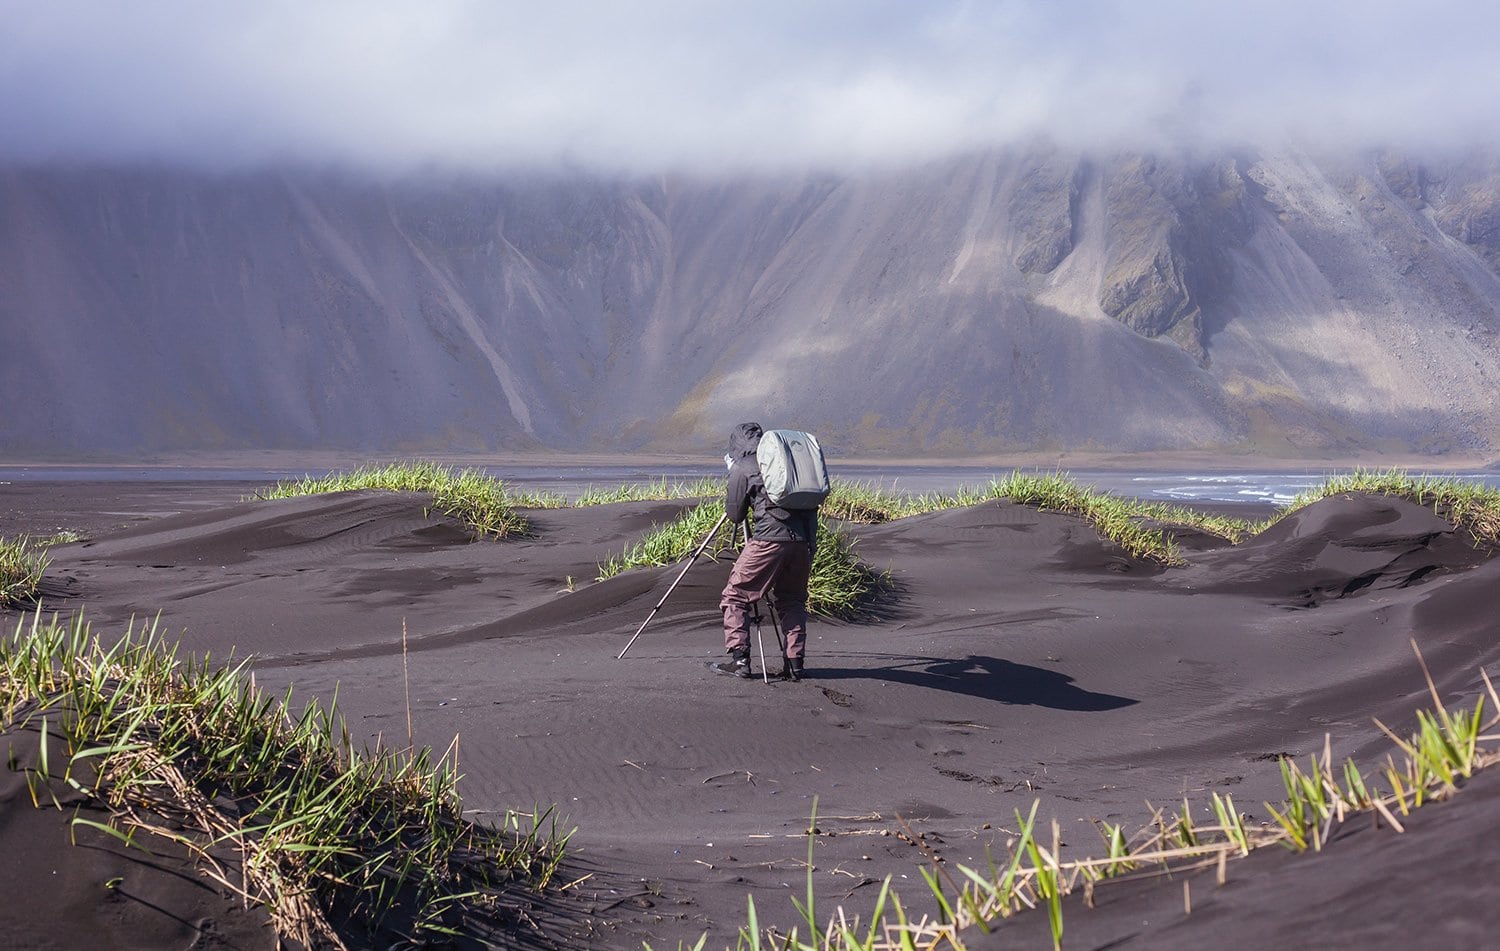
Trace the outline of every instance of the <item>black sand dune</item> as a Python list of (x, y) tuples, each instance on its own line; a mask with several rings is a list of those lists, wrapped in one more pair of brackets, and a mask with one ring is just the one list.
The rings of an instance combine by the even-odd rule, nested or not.
[[(1321, 501), (1236, 548), (1190, 539), (1189, 567), (1163, 570), (1133, 561), (1077, 519), (995, 503), (854, 529), (863, 561), (890, 574), (896, 594), (869, 621), (813, 624), (807, 682), (766, 684), (711, 677), (703, 665), (721, 651), (716, 604), (728, 563), (696, 565), (623, 661), (615, 657), (679, 570), (638, 571), (595, 585), (596, 566), (680, 505), (639, 503), (533, 513), (535, 538), (474, 543), (415, 496), (364, 492), (266, 503), (238, 503), (239, 486), (185, 488), (173, 515), (169, 498), (95, 500), (74, 486), (79, 525), (109, 523), (91, 541), (55, 549), (46, 608), (84, 611), (103, 632), (151, 617), (192, 650), (253, 655), (259, 682), (339, 701), (358, 736), (406, 741), (401, 637), (405, 626), (417, 741), (443, 748), (458, 734), (465, 803), (478, 816), (554, 803), (579, 830), (572, 843), (598, 915), (587, 943), (600, 947), (671, 946), (709, 930), (711, 948), (730, 944), (752, 893), (763, 923), (790, 926), (807, 877), (805, 828), (817, 808), (813, 881), (824, 910), (866, 911), (885, 875), (920, 908), (922, 852), (898, 836), (903, 821), (949, 864), (984, 865), (986, 849), (1001, 857), (1018, 808), (1061, 821), (1065, 842), (1081, 856), (1101, 851), (1092, 819), (1144, 826), (1151, 804), (1207, 804), (1213, 790), (1263, 821), (1263, 801), (1283, 798), (1275, 757), (1322, 750), (1370, 762), (1390, 749), (1371, 718), (1404, 730), (1429, 699), (1409, 642), (1418, 642), (1449, 704), (1477, 695), (1480, 669), (1500, 662), (1492, 604), (1500, 563), (1419, 506), (1359, 495)], [(1347, 934), (1372, 947), (1472, 945), (1500, 916), (1480, 893), (1493, 874), (1495, 783), (1483, 776), (1453, 800), (1418, 816), (1409, 833), (1349, 828), (1316, 857), (1265, 851), (1230, 866), (1229, 885), (1192, 879), (1193, 914), (1184, 915), (1181, 879), (1104, 886), (1094, 909), (1069, 907), (1065, 947), (1332, 946)], [(1050, 947), (1045, 920), (1023, 915), (982, 947)], [(28, 505), (49, 522), (65, 505), (10, 495), (1, 507), (6, 535), (26, 528)], [(40, 873), (8, 863), (11, 877)]]

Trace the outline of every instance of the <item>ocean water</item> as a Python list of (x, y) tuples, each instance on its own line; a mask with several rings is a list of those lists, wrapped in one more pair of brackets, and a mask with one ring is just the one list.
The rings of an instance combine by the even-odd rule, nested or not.
[[(1325, 483), (1331, 475), (1341, 474), (1336, 470), (1292, 473), (1243, 472), (1186, 473), (1099, 474), (1098, 488), (1118, 494), (1171, 502), (1262, 503), (1285, 505), (1301, 494)], [(1500, 472), (1441, 472), (1433, 475), (1483, 484), (1491, 488), (1500, 488)], [(1073, 474), (1081, 481), (1089, 481), (1085, 474)], [(1412, 476), (1423, 475), (1413, 470)]]
[[(1345, 470), (1199, 472), (1183, 471), (1068, 470), (1066, 475), (1079, 483), (1110, 494), (1174, 503), (1259, 504), (1283, 505)], [(856, 481), (864, 481), (907, 492), (950, 491), (960, 486), (982, 487), (992, 479), (1005, 476), (1012, 470), (968, 467), (916, 467), (897, 470), (854, 467), (837, 471), (840, 477)], [(1500, 472), (1472, 471), (1467, 472), (1445, 471), (1433, 475), (1478, 483), (1500, 490)], [(1412, 470), (1413, 477), (1423, 474)]]
[[(1339, 470), (1194, 472), (1184, 471), (1068, 470), (1068, 475), (1083, 485), (1114, 494), (1168, 502), (1284, 504), (1321, 483)], [(591, 487), (600, 488), (652, 481), (686, 482), (723, 475), (722, 464), (707, 463), (699, 465), (484, 466), (486, 472), (520, 488), (553, 492), (572, 499)], [(59, 466), (0, 467), (0, 493), (7, 483), (47, 481), (211, 481), (271, 483), (302, 478), (309, 470), (193, 467)], [(1010, 467), (877, 465), (835, 466), (833, 474), (842, 479), (906, 493), (950, 492), (961, 487), (980, 488), (1011, 471)], [(1443, 471), (1435, 474), (1500, 488), (1500, 471)], [(315, 470), (309, 474), (322, 477), (327, 470)]]

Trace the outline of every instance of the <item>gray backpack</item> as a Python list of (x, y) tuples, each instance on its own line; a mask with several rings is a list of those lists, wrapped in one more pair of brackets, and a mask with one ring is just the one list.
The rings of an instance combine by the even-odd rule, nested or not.
[(771, 502), (782, 508), (794, 510), (817, 509), (830, 492), (830, 484), (822, 451), (817, 439), (809, 433), (791, 430), (771, 430), (763, 433), (757, 448), (756, 457), (764, 487)]

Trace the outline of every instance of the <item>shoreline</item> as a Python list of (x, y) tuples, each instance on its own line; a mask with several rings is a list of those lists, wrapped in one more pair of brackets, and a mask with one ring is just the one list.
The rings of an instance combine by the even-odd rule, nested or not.
[[(1217, 452), (1208, 449), (1140, 452), (1024, 452), (970, 456), (887, 456), (863, 454), (829, 455), (835, 465), (899, 469), (926, 468), (1018, 469), (1174, 472), (1309, 472), (1379, 469), (1438, 472), (1482, 470), (1500, 472), (1500, 459), (1493, 454), (1435, 455), (1380, 453), (1295, 457)], [(236, 450), (232, 451), (166, 453), (145, 458), (125, 459), (116, 457), (0, 459), (0, 471), (11, 469), (83, 470), (100, 469), (127, 471), (171, 469), (194, 470), (333, 470), (410, 459), (428, 460), (451, 466), (500, 468), (508, 465), (538, 467), (717, 467), (716, 453), (513, 451), (492, 452), (354, 451)]]

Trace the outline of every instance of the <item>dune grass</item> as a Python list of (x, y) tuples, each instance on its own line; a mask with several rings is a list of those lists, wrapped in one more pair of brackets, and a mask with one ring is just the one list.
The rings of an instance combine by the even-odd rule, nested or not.
[[(678, 562), (696, 550), (723, 514), (723, 505), (716, 502), (703, 502), (649, 531), (637, 542), (599, 566), (598, 580), (602, 581), (631, 569), (642, 567), (664, 567)], [(715, 558), (734, 547), (734, 538), (730, 526), (721, 526), (702, 553), (704, 557)]]
[(587, 487), (571, 505), (581, 507), (622, 502), (687, 500), (722, 496), (724, 489), (724, 479), (706, 478), (688, 482), (672, 482), (663, 477), (646, 483), (625, 484), (611, 487)]
[(1351, 493), (1365, 493), (1398, 497), (1433, 510), (1435, 514), (1469, 533), (1476, 544), (1500, 548), (1500, 491), (1481, 484), (1448, 477), (1414, 476), (1403, 470), (1359, 470), (1346, 474), (1332, 476), (1322, 484), (1297, 497), (1267, 525), (1290, 513), (1324, 498)]
[(487, 929), (513, 928), (515, 913), (548, 888), (566, 844), (548, 815), (509, 813), (499, 827), (477, 825), (463, 818), (455, 761), (427, 750), (356, 750), (335, 710), (314, 704), (293, 711), (289, 692), (282, 699), (262, 693), (242, 666), (224, 666), (179, 654), (151, 628), (130, 632), (110, 644), (92, 634), (83, 620), (43, 622), (38, 612), (0, 642), (0, 733), (37, 732), (37, 766), (26, 771), (35, 805), (56, 806), (55, 790), (67, 787), (107, 808), (107, 824), (75, 816), (73, 824), (92, 826), (146, 849), (154, 835), (184, 846), (221, 886), (267, 908), (280, 937), (305, 947), (342, 947), (338, 925), (401, 934), (415, 944), (442, 940), (457, 929), (484, 941)]
[[(809, 586), (809, 611), (826, 616), (856, 617), (889, 585), (889, 577), (859, 562), (853, 536), (838, 523), (878, 524), (932, 511), (971, 506), (1000, 499), (1082, 517), (1132, 556), (1169, 566), (1184, 563), (1165, 526), (1189, 526), (1237, 541), (1252, 529), (1250, 523), (1163, 504), (1107, 495), (1076, 483), (1063, 473), (1029, 474), (1017, 471), (980, 489), (963, 487), (951, 493), (911, 495), (897, 493), (864, 483), (832, 480), (832, 491), (819, 510), (819, 542)], [(710, 498), (677, 518), (648, 532), (640, 541), (600, 566), (598, 581), (637, 567), (664, 567), (691, 555), (723, 510), (718, 498), (723, 489), (717, 480), (703, 480), (686, 497)], [(734, 547), (727, 530), (712, 541), (704, 554), (715, 558)]]
[(856, 541), (850, 533), (819, 519), (818, 542), (809, 579), (807, 608), (812, 614), (847, 619), (865, 617), (877, 600), (890, 592), (892, 583), (888, 572), (878, 572), (861, 562), (856, 552)]
[(33, 599), (49, 561), (45, 545), (39, 544), (26, 534), (12, 538), (0, 538), (0, 605), (24, 602)]
[(1402, 470), (1357, 470), (1351, 473), (1331, 476), (1323, 484), (1303, 493), (1268, 519), (1255, 521), (1202, 512), (1186, 507), (1102, 493), (1076, 482), (1067, 473), (1029, 473), (1015, 471), (982, 487), (961, 487), (950, 493), (903, 495), (866, 484), (834, 482), (833, 492), (821, 511), (826, 516), (857, 523), (876, 524), (927, 512), (970, 506), (1001, 499), (1083, 518), (1133, 556), (1170, 566), (1184, 563), (1171, 537), (1173, 528), (1193, 528), (1236, 543), (1262, 531), (1289, 514), (1322, 499), (1349, 493), (1364, 493), (1399, 497), (1428, 508), (1470, 534), (1476, 544), (1500, 548), (1500, 490), (1450, 477), (1414, 476)]
[(848, 481), (835, 478), (830, 480), (831, 492), (819, 510), (821, 516), (859, 524), (880, 524), (922, 511), (915, 503), (919, 497), (897, 493), (869, 483)]
[(57, 536), (51, 539), (37, 540), (27, 534), (12, 538), (0, 538), (0, 605), (25, 603), (34, 599), (45, 571), (50, 561), (47, 550), (53, 543), (60, 543)]
[[(886, 585), (886, 578), (858, 562), (853, 539), (847, 532), (819, 518), (818, 541), (809, 582), (807, 609), (812, 613), (832, 617), (856, 617), (865, 609), (870, 601)], [(600, 566), (597, 580), (602, 581), (628, 570), (641, 567), (663, 567), (681, 561), (696, 550), (723, 514), (722, 501), (702, 502), (674, 519), (647, 532), (638, 542)], [(725, 526), (718, 531), (704, 550), (704, 557), (716, 558), (735, 549), (734, 526)]]
[(703, 498), (723, 493), (722, 481), (708, 478), (689, 482), (671, 481), (664, 477), (646, 482), (587, 488), (571, 502), (561, 494), (544, 490), (521, 490), (474, 468), (458, 470), (431, 461), (405, 460), (332, 473), (323, 477), (305, 476), (300, 480), (282, 481), (253, 493), (252, 498), (264, 500), (366, 489), (430, 493), (438, 510), (469, 525), (480, 536), (504, 537), (529, 533), (528, 523), (518, 509), (550, 509), (591, 506), (623, 502)]
[(542, 490), (521, 491), (511, 486), (504, 487), (513, 507), (527, 509), (545, 509), (576, 508), (627, 502), (654, 501), (672, 501), (707, 497), (721, 493), (723, 489), (721, 480), (707, 478), (690, 482), (673, 481), (664, 476), (642, 483), (629, 483), (599, 486), (588, 485), (572, 500), (559, 493)]
[(859, 524), (878, 524), (919, 514), (1003, 500), (1081, 517), (1133, 555), (1167, 565), (1181, 564), (1181, 557), (1170, 538), (1172, 528), (1193, 528), (1237, 544), (1304, 506), (1328, 497), (1356, 492), (1400, 497), (1428, 508), (1471, 534), (1477, 543), (1500, 547), (1500, 490), (1450, 477), (1414, 476), (1403, 470), (1360, 470), (1330, 477), (1323, 484), (1299, 496), (1267, 520), (1253, 521), (1177, 505), (1111, 495), (1081, 484), (1065, 472), (1038, 473), (1015, 470), (980, 487), (962, 486), (950, 492), (912, 494), (895, 492), (876, 485), (833, 479), (831, 494), (819, 511), (823, 517)]
[[(820, 545), (810, 588), (809, 610), (831, 616), (850, 616), (885, 586), (889, 578), (858, 563), (852, 538), (839, 524), (877, 524), (920, 514), (1002, 500), (1078, 517), (1133, 557), (1169, 568), (1186, 563), (1172, 536), (1176, 530), (1193, 528), (1236, 544), (1290, 513), (1319, 499), (1348, 492), (1366, 492), (1398, 496), (1426, 506), (1468, 531), (1477, 543), (1500, 547), (1500, 492), (1460, 480), (1410, 476), (1400, 471), (1364, 472), (1332, 477), (1323, 485), (1303, 495), (1268, 520), (1255, 522), (1174, 505), (1108, 494), (1079, 483), (1063, 472), (1041, 473), (1016, 470), (981, 487), (963, 486), (949, 493), (902, 494), (869, 484), (833, 479), (831, 493), (820, 510)], [(717, 500), (723, 490), (721, 479), (709, 478), (686, 482), (656, 481), (587, 489), (572, 503), (553, 493), (521, 493), (475, 469), (456, 471), (430, 462), (401, 462), (274, 486), (257, 494), (262, 499), (364, 488), (378, 488), (430, 492), (441, 512), (465, 521), (480, 535), (528, 534), (529, 524), (517, 509), (586, 506), (638, 501), (707, 499), (679, 518), (648, 533), (640, 542), (600, 566), (598, 581), (635, 567), (670, 565), (691, 553), (717, 517)], [(727, 532), (705, 552), (715, 558), (729, 546)]]
[[(1297, 852), (1320, 851), (1338, 825), (1360, 815), (1404, 832), (1400, 818), (1423, 805), (1455, 794), (1462, 780), (1500, 761), (1500, 750), (1480, 748), (1481, 742), (1500, 740), (1488, 732), (1500, 724), (1500, 713), (1485, 719), (1486, 700), (1493, 711), (1500, 711), (1500, 698), (1486, 673), (1480, 671), (1487, 691), (1471, 708), (1446, 709), (1417, 650), (1434, 707), (1417, 715), (1418, 732), (1404, 739), (1376, 721), (1396, 746), (1376, 777), (1367, 777), (1351, 760), (1335, 765), (1327, 736), (1322, 754), (1311, 758), (1305, 768), (1288, 757), (1279, 761), (1286, 798), (1280, 805), (1265, 804), (1274, 822), (1250, 827), (1230, 796), (1211, 792), (1210, 822), (1198, 822), (1187, 799), (1174, 811), (1156, 809), (1143, 829), (1129, 836), (1119, 824), (1095, 822), (1101, 838), (1101, 855), (1064, 860), (1061, 830), (1055, 818), (1048, 828), (1038, 825), (1035, 801), (1027, 815), (1016, 812), (1017, 831), (1008, 844), (1009, 860), (978, 870), (959, 865), (951, 873), (930, 854), (931, 867), (921, 870), (935, 915), (910, 916), (887, 877), (864, 920), (841, 907), (821, 919), (813, 905), (811, 843), (817, 832), (815, 817), (809, 828), (808, 888), (806, 902), (793, 898), (798, 924), (786, 933), (762, 928), (753, 897), (736, 945), (739, 950), (771, 948), (805, 951), (870, 951), (939, 947), (964, 951), (967, 935), (990, 932), (997, 921), (1031, 910), (1046, 914), (1055, 949), (1063, 947), (1063, 899), (1080, 893), (1091, 905), (1095, 889), (1120, 876), (1176, 875), (1215, 868), (1219, 885), (1225, 883), (1228, 860), (1271, 845)], [(1191, 903), (1190, 884), (1184, 884), (1184, 903)]]
[(1079, 517), (1090, 523), (1101, 535), (1117, 543), (1132, 556), (1166, 565), (1180, 565), (1183, 559), (1171, 539), (1171, 526), (1195, 528), (1235, 542), (1247, 536), (1255, 527), (1248, 521), (1205, 513), (1182, 507), (1110, 495), (1080, 484), (1065, 473), (1027, 473), (1016, 470), (981, 487), (961, 487), (950, 493), (902, 495), (861, 483), (835, 483), (830, 497), (820, 511), (826, 516), (861, 523), (880, 523), (913, 515), (1004, 500)]
[[(1035, 474), (1016, 471), (981, 488), (962, 487), (950, 493), (907, 495), (866, 484), (836, 479), (819, 515), (840, 522), (875, 524), (922, 513), (1004, 499), (1084, 518), (1131, 555), (1169, 566), (1182, 563), (1168, 532), (1153, 524), (1190, 526), (1236, 541), (1251, 529), (1249, 523), (1174, 506), (1112, 496), (1078, 484), (1063, 473)], [(466, 523), (480, 535), (526, 534), (530, 529), (518, 509), (578, 507), (633, 501), (715, 499), (723, 493), (722, 479), (711, 478), (679, 483), (665, 479), (607, 487), (589, 487), (571, 502), (552, 492), (520, 492), (474, 468), (458, 471), (432, 462), (406, 461), (277, 484), (254, 495), (266, 499), (370, 488), (431, 493), (437, 509)], [(650, 539), (641, 550), (607, 563), (600, 572), (605, 577), (627, 567), (664, 564), (652, 551), (692, 551), (663, 539)], [(696, 520), (680, 530), (690, 535)], [(712, 520), (701, 526), (705, 533)]]
[[(346, 491), (369, 489), (429, 493), (439, 511), (466, 524), (480, 537), (492, 536), (498, 538), (529, 533), (527, 520), (515, 509), (525, 505), (526, 496), (513, 493), (500, 481), (476, 469), (455, 470), (450, 467), (427, 461), (407, 461), (378, 466), (359, 467), (351, 471), (334, 473), (322, 478), (306, 477), (300, 480), (278, 482), (275, 486), (256, 492), (254, 497), (265, 500)], [(546, 497), (538, 496), (539, 507), (545, 507)]]
[(1080, 517), (1094, 526), (1099, 533), (1119, 545), (1131, 556), (1167, 565), (1184, 563), (1168, 531), (1150, 523), (1165, 523), (1190, 527), (1212, 532), (1232, 541), (1242, 536), (1241, 528), (1231, 520), (1216, 519), (1184, 508), (1110, 495), (1079, 484), (1062, 473), (1036, 474), (1013, 472), (1006, 478), (992, 482), (986, 492), (990, 497), (1008, 499), (1016, 503)]

